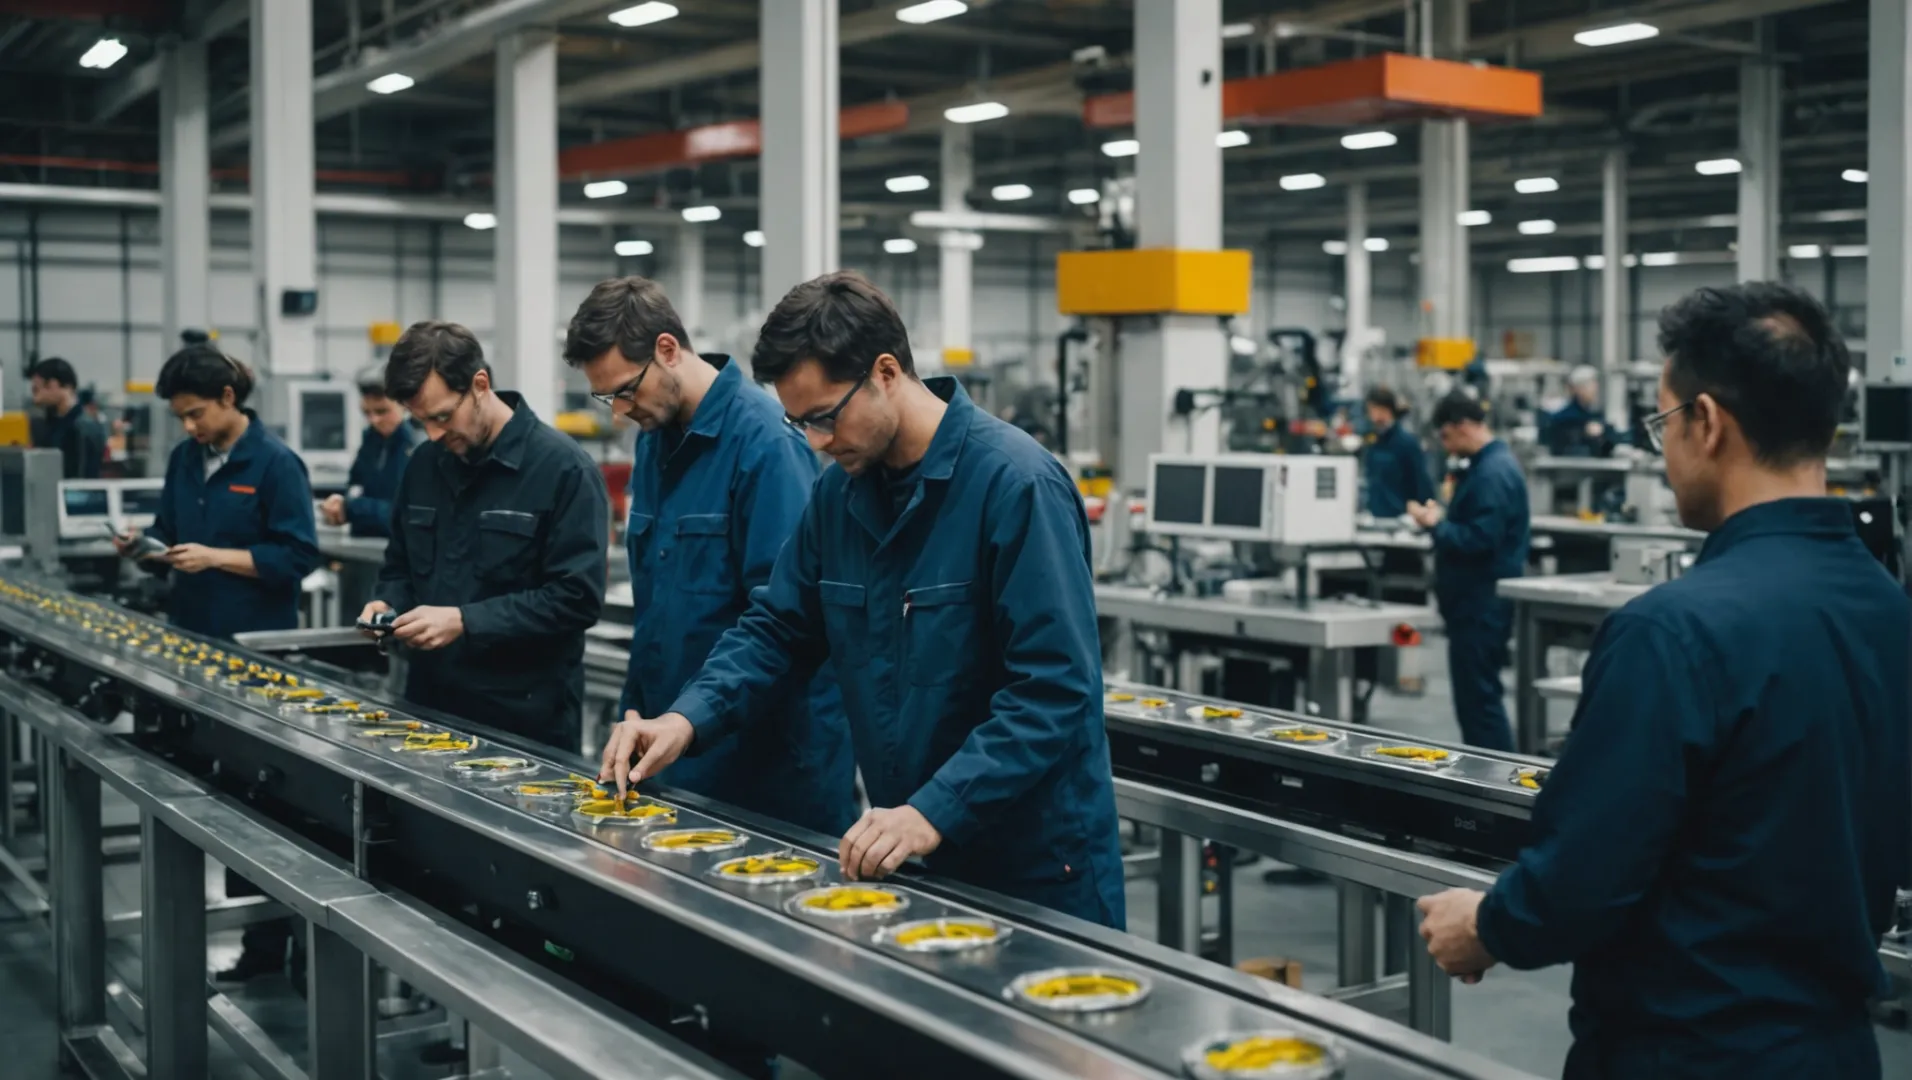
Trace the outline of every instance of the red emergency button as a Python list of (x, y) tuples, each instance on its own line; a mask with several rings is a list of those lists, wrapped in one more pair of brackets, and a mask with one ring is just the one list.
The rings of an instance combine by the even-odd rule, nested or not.
[(1418, 646), (1421, 642), (1421, 635), (1415, 627), (1409, 624), (1403, 623), (1395, 625), (1391, 633), (1391, 638), (1393, 645), (1401, 647)]

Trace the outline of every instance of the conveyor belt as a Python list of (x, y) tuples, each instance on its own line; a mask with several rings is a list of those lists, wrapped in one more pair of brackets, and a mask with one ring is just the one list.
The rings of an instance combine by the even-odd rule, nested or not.
[[(448, 910), (463, 909), (476, 925), (610, 997), (641, 987), (705, 1006), (713, 1024), (729, 1025), (829, 1074), (893, 1075), (902, 1061), (921, 1076), (1150, 1077), (1184, 1075), (1184, 1055), (1223, 1036), (1287, 1032), (1330, 1048), (1350, 1078), (1513, 1077), (1516, 1073), (1356, 1011), (1169, 954), (1024, 905), (912, 879), (846, 898), (855, 915), (804, 905), (806, 891), (842, 885), (826, 845), (808, 846), (692, 798), (654, 792), (675, 820), (652, 825), (596, 823), (577, 814), (574, 798), (524, 792), (525, 783), (569, 780), (569, 770), (550, 756), (525, 752), (464, 725), (447, 727), (303, 677), (236, 647), (201, 642), (106, 606), (0, 575), (0, 629), (16, 671), (38, 669), (42, 682), (99, 692), (98, 680), (73, 679), (73, 667), (110, 679), (135, 711), (142, 746), (235, 793), (320, 842), (349, 847), (373, 880), (388, 879)], [(753, 884), (718, 869), (726, 860), (776, 854), (804, 879)], [(670, 829), (732, 834), (742, 842), (720, 851), (685, 851), (659, 839)], [(963, 951), (914, 952), (897, 945), (951, 934), (954, 926), (991, 941)], [(524, 757), (527, 771), (508, 777), (456, 770), (456, 762), (488, 756)], [(1097, 1011), (1043, 1009), (1042, 1003), (1084, 1006), (1107, 989), (1129, 990), (1133, 1004)], [(369, 737), (359, 720), (422, 725), (403, 752), (404, 737)], [(357, 701), (385, 717), (308, 712), (335, 698)], [(442, 731), (470, 746), (439, 754), (420, 736)], [(1051, 980), (1058, 970), (1096, 972), (1092, 979)]]

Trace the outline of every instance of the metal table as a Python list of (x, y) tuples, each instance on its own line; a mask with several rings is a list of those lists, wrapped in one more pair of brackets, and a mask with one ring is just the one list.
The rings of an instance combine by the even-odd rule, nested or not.
[(347, 528), (320, 525), (317, 530), (318, 549), (324, 558), (339, 563), (337, 575), (338, 618), (339, 624), (351, 624), (373, 596), (388, 542), (384, 537), (352, 537)]
[(1607, 614), (1645, 592), (1651, 586), (1618, 584), (1604, 573), (1506, 579), (1498, 583), (1498, 595), (1513, 601), (1515, 614), (1516, 672), (1516, 748), (1523, 754), (1543, 754), (1547, 744), (1544, 704), (1538, 684), (1544, 675), (1547, 650), (1556, 645), (1584, 647)]

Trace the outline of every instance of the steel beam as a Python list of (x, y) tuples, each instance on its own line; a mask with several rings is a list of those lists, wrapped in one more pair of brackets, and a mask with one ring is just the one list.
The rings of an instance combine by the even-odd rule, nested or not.
[(62, 1034), (105, 1024), (105, 946), (101, 865), (101, 803), (99, 778), (61, 751), (54, 751), (53, 786), (49, 803), (50, 901), (55, 957), (56, 996)]
[(763, 231), (761, 298), (765, 311), (772, 309), (792, 287), (838, 267), (839, 184), (838, 4), (837, 0), (783, 0), (761, 6), (760, 39), (765, 46), (761, 64), (762, 138), (762, 174), (776, 180), (761, 187), (759, 224)]
[(354, 946), (328, 930), (308, 923), (308, 1014), (311, 1045), (310, 1080), (371, 1080), (376, 1077), (372, 1020), (374, 996), (372, 962)]
[(198, 849), (155, 816), (142, 815), (142, 909), (147, 921), (141, 944), (148, 1073), (152, 1080), (202, 1080), (207, 1074), (207, 1012), (205, 906), (205, 857)]
[(1741, 281), (1767, 281), (1779, 278), (1779, 193), (1782, 167), (1781, 146), (1782, 75), (1778, 60), (1771, 55), (1773, 29), (1770, 22), (1762, 22), (1756, 31), (1763, 55), (1742, 60), (1740, 68), (1740, 138), (1738, 188), (1737, 272)]
[(1157, 940), (1161, 945), (1199, 956), (1202, 940), (1201, 898), (1202, 894), (1202, 840), (1164, 829), (1160, 834), (1160, 863), (1157, 878), (1158, 907)]
[(495, 232), (496, 326), (494, 363), (501, 387), (519, 391), (532, 411), (548, 423), (555, 415), (560, 398), (556, 354), (557, 224), (556, 37), (548, 31), (527, 29), (498, 42), (496, 57), (497, 128), (494, 170), (498, 224)]
[[(942, 341), (941, 360), (947, 366), (974, 362), (972, 327), (974, 235), (957, 230), (944, 230), (938, 233), (939, 261), (939, 303)], [(971, 125), (945, 123), (942, 132), (939, 185), (941, 211), (957, 215), (968, 210), (967, 196), (974, 180), (973, 138)]]
[(1617, 147), (1609, 151), (1603, 164), (1602, 267), (1601, 292), (1602, 362), (1605, 386), (1605, 414), (1609, 428), (1624, 429), (1629, 426), (1626, 368), (1634, 360), (1630, 353), (1628, 268), (1624, 265), (1628, 245), (1626, 151)]
[(1908, 242), (1907, 227), (1912, 221), (1912, 142), (1907, 133), (1907, 118), (1912, 115), (1912, 78), (1908, 77), (1908, 62), (1912, 62), (1912, 17), (1907, 0), (1871, 0), (1868, 78), (1868, 168), (1867, 196), (1866, 371), (1871, 377), (1884, 377), (1889, 359), (1912, 348), (1912, 304), (1905, 303), (1906, 289), (1912, 282), (1912, 242)]
[(1354, 183), (1347, 187), (1347, 215), (1344, 294), (1346, 305), (1346, 332), (1340, 361), (1343, 395), (1359, 396), (1362, 391), (1360, 367), (1370, 332), (1372, 302), (1371, 261), (1366, 245), (1368, 233), (1367, 212), (1367, 187), (1365, 183)]
[(252, 140), (250, 165), (252, 262), (260, 370), (281, 375), (309, 374), (319, 370), (314, 315), (285, 314), (281, 299), (286, 292), (317, 288), (314, 140), (312, 101), (312, 0), (252, 0), (251, 35), (251, 116), (261, 136)]
[(690, 345), (694, 350), (703, 340), (702, 334), (705, 328), (706, 233), (702, 225), (681, 221), (677, 227), (675, 253), (675, 282), (672, 294), (673, 304), (691, 341)]

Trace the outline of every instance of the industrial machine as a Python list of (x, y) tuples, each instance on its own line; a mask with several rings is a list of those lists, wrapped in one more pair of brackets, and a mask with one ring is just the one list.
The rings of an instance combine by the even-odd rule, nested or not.
[(1214, 455), (1153, 454), (1149, 459), (1147, 530), (1153, 534), (1281, 544), (1352, 542), (1355, 532), (1356, 464), (1353, 458), (1310, 455), (1234, 454)]
[(306, 463), (315, 492), (343, 489), (362, 434), (362, 426), (356, 419), (357, 389), (350, 383), (325, 379), (289, 378), (271, 380), (273, 408), (270, 419), (283, 421), (282, 440)]

